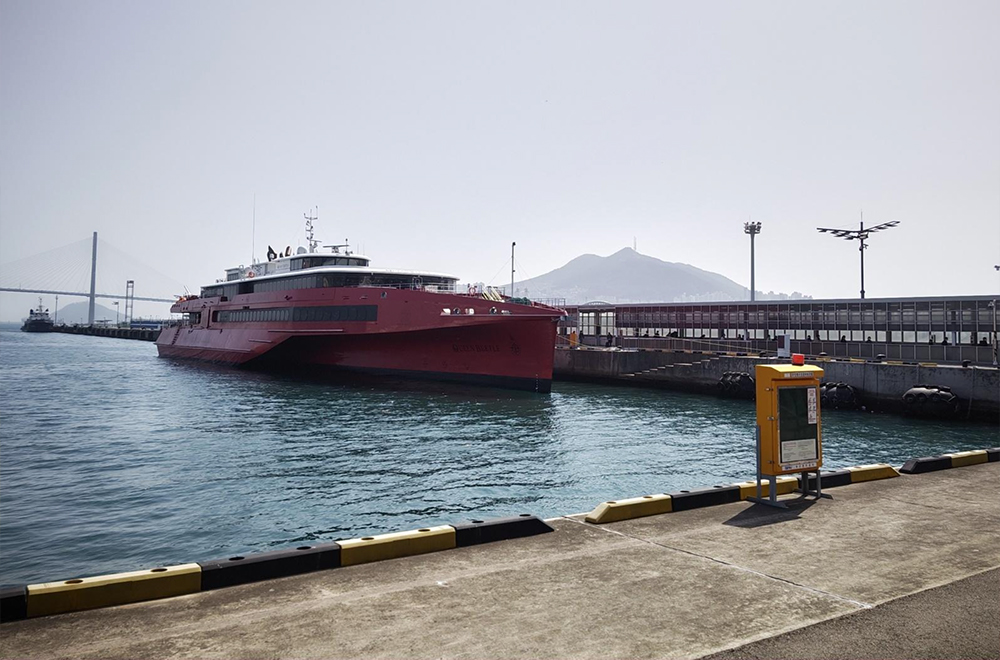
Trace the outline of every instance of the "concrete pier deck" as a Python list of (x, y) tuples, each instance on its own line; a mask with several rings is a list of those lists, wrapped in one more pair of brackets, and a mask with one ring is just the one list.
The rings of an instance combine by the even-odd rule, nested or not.
[(1000, 567), (1000, 462), (831, 488), (832, 500), (801, 502), (787, 512), (743, 502), (595, 526), (576, 515), (554, 520), (555, 533), (344, 568), (128, 606), (12, 622), (0, 629), (1, 657), (135, 658), (139, 657), (312, 658), (351, 657), (382, 658), (694, 658), (720, 653), (722, 657), (999, 657), (1000, 643), (995, 624), (1000, 598), (996, 569)]

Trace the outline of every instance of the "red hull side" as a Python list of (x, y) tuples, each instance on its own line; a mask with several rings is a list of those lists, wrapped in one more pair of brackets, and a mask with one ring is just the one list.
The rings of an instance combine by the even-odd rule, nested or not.
[(555, 324), (547, 319), (528, 319), (460, 328), (446, 328), (414, 332), (340, 336), (304, 337), (289, 340), (283, 346), (264, 357), (263, 362), (300, 366), (321, 366), (378, 373), (388, 373), (495, 384), (540, 391), (549, 391), (552, 377), (554, 354)]
[[(164, 329), (156, 343), (161, 356), (267, 368), (310, 370), (317, 367), (445, 380), (455, 380), (546, 392), (551, 388), (557, 310), (475, 301), (463, 297), (415, 292), (393, 292), (391, 299), (378, 299), (378, 322), (311, 323), (216, 323), (210, 320), (213, 310), (238, 309), (243, 300), (234, 300), (232, 305), (205, 300), (197, 309), (205, 310), (201, 324)], [(333, 302), (331, 296), (299, 291), (296, 306)], [(350, 295), (338, 295), (337, 303), (361, 301), (356, 290)], [(442, 306), (461, 306), (462, 315), (442, 315)], [(474, 304), (478, 307), (472, 315), (463, 312)], [(246, 300), (266, 307), (267, 301)]]

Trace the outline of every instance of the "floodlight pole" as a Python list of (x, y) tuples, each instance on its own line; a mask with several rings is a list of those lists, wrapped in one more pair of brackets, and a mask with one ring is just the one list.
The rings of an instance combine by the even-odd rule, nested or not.
[(892, 221), (878, 225), (865, 229), (862, 216), (859, 230), (852, 230), (837, 228), (816, 228), (821, 233), (829, 233), (836, 237), (848, 240), (859, 240), (860, 263), (861, 269), (861, 283), (860, 298), (865, 299), (864, 276), (864, 250), (868, 247), (866, 242), (871, 233), (891, 228), (899, 225), (899, 221)]
[[(997, 334), (997, 299), (995, 298), (988, 304), (992, 311), (993, 333), (993, 359), (992, 363), (994, 367), (998, 367), (998, 353), (1000, 353), (1000, 339)], [(995, 265), (994, 268), (1000, 273), (1000, 265)]]
[(993, 366), (998, 367), (998, 346), (1000, 346), (1000, 340), (997, 335), (997, 300), (993, 299), (987, 306), (991, 309), (993, 320)]
[(750, 236), (751, 275), (750, 286), (750, 302), (755, 301), (755, 266), (754, 243), (754, 238), (761, 230), (761, 222), (748, 222), (744, 224), (744, 232)]
[(860, 224), (860, 237), (859, 241), (860, 245), (859, 249), (860, 253), (861, 275), (861, 284), (860, 297), (863, 301), (865, 297), (864, 280), (864, 251), (866, 247), (865, 240), (863, 219)]

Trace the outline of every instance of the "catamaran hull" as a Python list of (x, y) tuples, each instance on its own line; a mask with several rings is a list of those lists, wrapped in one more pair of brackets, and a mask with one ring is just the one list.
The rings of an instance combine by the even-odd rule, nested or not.
[(279, 329), (178, 327), (165, 329), (157, 341), (159, 356), (312, 374), (318, 369), (470, 383), (547, 393), (551, 388), (557, 316), (526, 317), (496, 316), (476, 319), (447, 319), (451, 326), (408, 331), (374, 331), (347, 333), (335, 328), (283, 332)]

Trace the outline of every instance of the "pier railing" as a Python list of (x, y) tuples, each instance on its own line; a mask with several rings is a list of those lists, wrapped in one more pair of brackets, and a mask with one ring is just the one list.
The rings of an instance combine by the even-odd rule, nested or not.
[[(870, 360), (881, 359), (911, 362), (960, 363), (967, 361), (973, 364), (986, 366), (993, 365), (994, 354), (992, 345), (956, 345), (873, 342), (834, 342), (791, 340), (791, 351), (816, 358), (824, 353), (830, 358), (856, 358)], [(757, 353), (764, 351), (774, 354), (778, 348), (778, 342), (765, 340), (689, 339), (666, 337), (618, 337), (613, 340), (612, 346), (629, 349), (668, 350), (692, 350), (712, 352)], [(607, 336), (584, 336), (582, 342), (584, 346), (607, 347)], [(557, 344), (564, 347), (569, 343), (564, 341)]]

